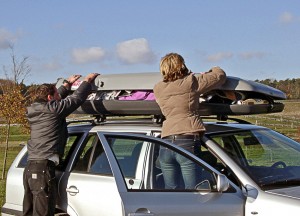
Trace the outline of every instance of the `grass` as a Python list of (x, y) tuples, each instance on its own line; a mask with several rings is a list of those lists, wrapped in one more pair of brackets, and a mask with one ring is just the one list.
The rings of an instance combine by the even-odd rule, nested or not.
[[(265, 126), (275, 130), (288, 136), (300, 142), (300, 100), (296, 101), (285, 101), (285, 108), (283, 112), (274, 114), (265, 114), (249, 116), (242, 116), (238, 117), (250, 122), (254, 124)], [(19, 145), (21, 143), (26, 143), (30, 135), (23, 135), (20, 128), (16, 126), (12, 127), (10, 139), (9, 144), (10, 145), (8, 153), (8, 158), (6, 172), (7, 174), (7, 171), (13, 161), (13, 160), (21, 149)], [(2, 180), (0, 178), (0, 207), (2, 207), (4, 203), (5, 199), (5, 187), (6, 179)], [(2, 171), (3, 160), (4, 150), (4, 142), (0, 143), (0, 166)]]
[(300, 142), (300, 100), (296, 100), (298, 101), (284, 101), (285, 106), (284, 111), (280, 113), (255, 115), (243, 116), (239, 117), (254, 124), (259, 125), (270, 128), (294, 139)]

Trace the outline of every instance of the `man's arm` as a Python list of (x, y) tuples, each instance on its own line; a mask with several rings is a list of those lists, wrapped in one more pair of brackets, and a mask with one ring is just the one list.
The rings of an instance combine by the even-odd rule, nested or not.
[(68, 96), (71, 89), (72, 84), (76, 81), (82, 76), (80, 75), (74, 75), (70, 76), (66, 81), (65, 79), (62, 86), (61, 86), (57, 89), (62, 99), (66, 98)]
[[(48, 108), (54, 111), (60, 116), (65, 117), (75, 111), (78, 107), (82, 105), (90, 93), (92, 88), (91, 83), (100, 74), (94, 73), (87, 75), (84, 80), (76, 91), (71, 95), (59, 101), (51, 101), (48, 103), (50, 107)], [(61, 88), (65, 88), (64, 86)]]

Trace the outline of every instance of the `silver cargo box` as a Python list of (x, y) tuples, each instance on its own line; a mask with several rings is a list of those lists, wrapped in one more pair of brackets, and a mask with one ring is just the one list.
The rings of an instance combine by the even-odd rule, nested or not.
[[(243, 115), (258, 114), (280, 112), (284, 109), (284, 104), (275, 101), (278, 100), (286, 100), (286, 95), (282, 91), (263, 84), (235, 77), (228, 76), (226, 83), (219, 88), (210, 92), (205, 93), (199, 102), (200, 113), (204, 116), (211, 115)], [(85, 101), (85, 103), (74, 113), (81, 114), (89, 114), (105, 116), (155, 115), (162, 115), (158, 105), (155, 100), (118, 100), (117, 97), (113, 99), (90, 99)], [(148, 73), (113, 74), (105, 74), (96, 78), (93, 84), (93, 90), (94, 94), (108, 93), (115, 91), (121, 92), (144, 91), (152, 92), (154, 85), (162, 79), (160, 73), (154, 72)], [(226, 97), (225, 92), (233, 92), (236, 97), (236, 100), (231, 100)], [(72, 85), (71, 91), (76, 90), (83, 80), (81, 79)], [(58, 79), (56, 86), (58, 87), (63, 84), (63, 79)]]

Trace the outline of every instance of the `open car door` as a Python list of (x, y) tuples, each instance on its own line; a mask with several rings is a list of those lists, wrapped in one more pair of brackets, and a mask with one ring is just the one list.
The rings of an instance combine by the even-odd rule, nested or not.
[[(163, 216), (171, 215), (174, 216), (196, 216), (200, 215), (205, 216), (239, 216), (244, 215), (244, 209), (245, 199), (239, 188), (229, 183), (229, 180), (223, 175), (192, 154), (161, 139), (137, 134), (107, 133), (97, 132), (99, 139), (107, 156), (123, 205), (124, 215), (133, 216), (150, 216), (148, 215)], [(195, 165), (199, 174), (197, 177), (197, 183), (193, 189), (185, 189), (184, 184), (176, 189), (165, 189), (164, 184), (164, 177), (160, 169), (158, 157), (159, 148), (167, 148), (188, 160), (191, 160)]]

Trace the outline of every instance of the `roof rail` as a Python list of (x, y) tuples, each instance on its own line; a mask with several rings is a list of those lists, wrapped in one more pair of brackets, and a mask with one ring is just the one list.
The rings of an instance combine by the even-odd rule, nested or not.
[[(165, 119), (165, 117), (161, 115), (138, 116), (132, 117), (124, 116), (114, 117), (110, 117), (106, 118), (106, 116), (98, 115), (91, 115), (92, 119), (85, 119), (79, 120), (81, 119), (71, 120), (67, 121), (67, 125), (77, 123), (91, 123), (91, 125), (96, 125), (101, 123), (115, 120), (118, 121), (122, 120), (127, 121), (146, 120), (150, 121), (150, 120), (154, 123), (158, 124), (162, 124)], [(201, 116), (202, 120), (208, 119), (226, 122), (229, 120), (244, 124), (251, 124), (250, 122), (237, 118), (229, 117), (226, 115), (219, 115), (215, 116), (211, 115), (212, 116)]]
[(104, 122), (108, 119), (113, 120), (111, 119), (120, 120), (128, 120), (133, 119), (131, 120), (144, 119), (152, 119), (153, 122), (159, 124), (161, 124), (165, 119), (166, 118), (162, 115), (151, 115), (133, 116), (114, 116), (107, 116), (95, 114), (96, 115), (91, 115), (95, 118), (95, 122), (100, 123), (100, 122)]
[(205, 119), (215, 119), (219, 121), (226, 121), (230, 120), (234, 121), (238, 123), (245, 124), (252, 124), (252, 123), (245, 120), (240, 119), (231, 117), (229, 117), (226, 115), (220, 115), (216, 116), (203, 116), (200, 118)]
[(95, 120), (93, 119), (85, 119), (81, 120), (77, 119), (79, 120), (71, 120), (67, 121), (67, 125), (77, 123), (92, 123), (90, 124), (95, 125)]
[(95, 120), (97, 123), (104, 122), (106, 120), (106, 116), (104, 115), (93, 115), (94, 118), (95, 116)]

